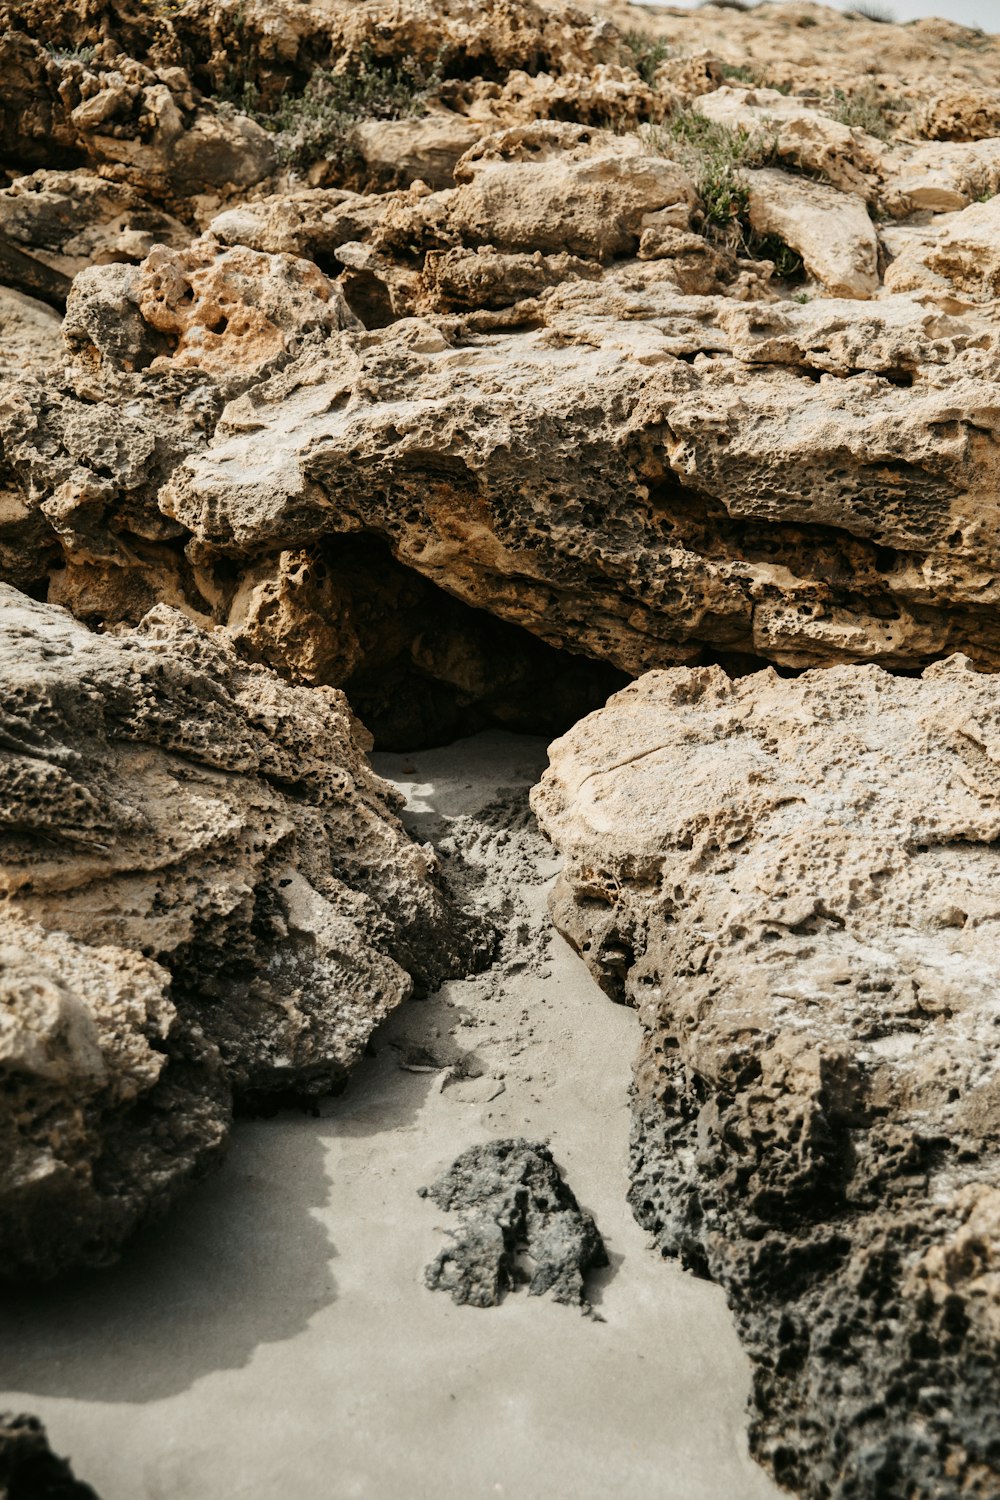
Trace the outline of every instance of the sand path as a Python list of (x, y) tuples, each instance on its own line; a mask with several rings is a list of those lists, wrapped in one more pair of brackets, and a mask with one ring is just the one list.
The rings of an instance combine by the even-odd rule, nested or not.
[[(522, 816), (503, 823), (545, 764), (544, 742), (496, 733), (430, 752), (377, 757), (378, 767), (408, 793), (408, 819), (420, 838), (448, 836), (483, 902), (505, 906), (505, 953), (497, 968), (398, 1011), (341, 1098), (324, 1102), (321, 1118), (289, 1115), (239, 1126), (228, 1163), (110, 1271), (19, 1300), (0, 1315), (5, 1407), (35, 1411), (48, 1424), (53, 1444), (106, 1500), (468, 1500), (503, 1495), (525, 1500), (773, 1500), (779, 1493), (745, 1453), (745, 1403), (749, 1374), (720, 1292), (658, 1258), (625, 1203), (630, 1061), (638, 1038), (636, 1017), (603, 997), (571, 950), (548, 932), (543, 903), (556, 863)], [(467, 1146), (510, 1133), (548, 1140), (580, 1202), (596, 1216), (613, 1261), (593, 1286), (601, 1322), (521, 1291), (493, 1310), (459, 1307), (423, 1286), (422, 1269), (440, 1246), (448, 1218), (416, 1193)]]

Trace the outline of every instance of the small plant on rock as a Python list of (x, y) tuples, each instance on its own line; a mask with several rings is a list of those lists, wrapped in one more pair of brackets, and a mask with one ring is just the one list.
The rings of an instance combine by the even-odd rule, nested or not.
[(896, 24), (896, 16), (890, 7), (877, 0), (858, 0), (846, 11), (847, 15), (856, 19), (861, 19), (878, 24)]
[(873, 85), (868, 84), (849, 95), (840, 89), (835, 89), (831, 97), (826, 103), (827, 112), (835, 119), (846, 125), (859, 128), (883, 141), (888, 141), (892, 136), (895, 128), (894, 113), (900, 106), (901, 101), (883, 94)]
[(690, 173), (703, 204), (706, 220), (718, 229), (731, 227), (745, 216), (748, 202), (747, 186), (740, 169), (767, 165), (775, 159), (775, 134), (765, 129), (749, 131), (712, 121), (692, 107), (677, 110), (662, 125), (651, 128), (646, 138), (651, 147), (676, 161)]
[(637, 31), (629, 31), (623, 35), (621, 41), (623, 62), (634, 70), (649, 85), (653, 85), (658, 67), (672, 55), (670, 47), (661, 39), (652, 37)]
[(390, 120), (426, 114), (428, 97), (440, 83), (439, 73), (376, 58), (367, 46), (358, 58), (343, 70), (316, 69), (301, 94), (284, 96), (277, 109), (270, 113), (248, 108), (261, 125), (275, 134), (280, 158), (287, 165), (302, 169), (321, 159), (329, 160), (341, 176), (354, 170), (361, 164), (351, 140), (352, 127), (362, 119)]

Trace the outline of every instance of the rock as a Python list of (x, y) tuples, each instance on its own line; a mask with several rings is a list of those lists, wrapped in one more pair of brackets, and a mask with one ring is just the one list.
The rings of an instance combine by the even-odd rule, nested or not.
[(360, 326), (340, 290), (312, 262), (285, 254), (269, 255), (239, 246), (225, 248), (206, 236), (180, 251), (157, 245), (138, 268), (94, 267), (78, 276), (67, 306), (66, 337), (73, 355), (91, 373), (106, 365), (126, 371), (163, 368), (199, 370), (213, 377), (222, 389), (236, 389), (295, 354), (303, 338)]
[(36, 1417), (0, 1412), (0, 1500), (98, 1500), (90, 1486), (76, 1479), (67, 1461), (56, 1456), (50, 1449), (45, 1428)]
[(556, 743), (532, 805), (565, 860), (552, 914), (610, 995), (638, 1006), (644, 1034), (636, 1074), (632, 1207), (666, 1252), (723, 1283), (755, 1366), (751, 1447), (782, 1483), (811, 1498), (897, 1493), (896, 1475), (912, 1494), (992, 1496), (998, 1486), (995, 1416), (1000, 1290), (1000, 1096), (989, 1058), (996, 1026), (1000, 773), (1000, 690), (957, 656), (912, 679), (842, 666), (784, 681), (771, 670), (732, 681), (716, 668), (646, 675)]
[(176, 91), (147, 65), (120, 54), (109, 67), (102, 58), (91, 61), (56, 55), (22, 31), (10, 29), (0, 38), (0, 62), (8, 85), (0, 112), (0, 138), (6, 152), (33, 167), (65, 168), (67, 160), (116, 168), (121, 179), (140, 192), (176, 199), (207, 191), (247, 188), (267, 177), (276, 166), (275, 148), (267, 131), (243, 114), (224, 115), (200, 106), (183, 74), (172, 78)]
[(888, 212), (900, 218), (916, 212), (946, 213), (963, 209), (976, 199), (996, 194), (1000, 189), (1000, 139), (988, 139), (963, 144), (943, 142), (913, 146), (900, 151), (893, 163), (895, 169), (886, 182), (880, 201)]
[(62, 321), (57, 312), (44, 302), (7, 287), (0, 287), (0, 378), (29, 370), (40, 374), (52, 368), (60, 367), (65, 357), (61, 328)]
[(878, 287), (878, 243), (874, 227), (862, 201), (821, 183), (768, 168), (745, 173), (749, 195), (749, 217), (752, 228), (762, 236), (775, 235), (800, 255), (808, 272), (836, 297), (869, 298)]
[(972, 204), (959, 213), (943, 216), (941, 224), (902, 242), (901, 251), (886, 269), (885, 284), (890, 291), (914, 293), (950, 309), (960, 310), (972, 304), (994, 305), (1000, 293), (1000, 196), (986, 202)]
[(567, 254), (543, 255), (537, 251), (531, 254), (501, 254), (488, 245), (473, 251), (459, 249), (428, 253), (425, 259), (420, 297), (435, 310), (465, 310), (507, 307), (527, 298), (536, 297), (547, 288), (568, 280), (597, 279), (601, 271), (593, 262)]
[[(450, 1168), (421, 1193), (444, 1210), (460, 1213), (460, 1228), (451, 1232), (453, 1241), (425, 1271), (429, 1288), (449, 1291), (455, 1303), (483, 1307), (499, 1305), (507, 1291), (526, 1281), (530, 1296), (550, 1292), (556, 1301), (590, 1310), (585, 1294), (587, 1273), (608, 1265), (607, 1252), (592, 1216), (582, 1211), (545, 1145), (512, 1138), (473, 1147), (461, 1154)], [(521, 1264), (526, 1256), (530, 1263), (530, 1273)]]
[(546, 122), (515, 128), (486, 137), (464, 155), (454, 171), (458, 188), (448, 204), (449, 218), (469, 244), (490, 244), (500, 251), (564, 253), (602, 260), (637, 249), (644, 214), (676, 206), (687, 212), (695, 206), (695, 191), (689, 178), (677, 164), (646, 153), (639, 139), (567, 124)]
[(885, 171), (885, 148), (878, 139), (856, 127), (847, 126), (800, 99), (766, 88), (745, 89), (726, 86), (698, 97), (694, 105), (699, 112), (715, 122), (765, 138), (778, 161), (823, 178), (835, 188), (872, 200)]
[(460, 115), (439, 111), (415, 119), (362, 121), (351, 131), (351, 141), (358, 151), (367, 170), (376, 181), (406, 184), (418, 179), (435, 189), (453, 186), (453, 174), (456, 163), (486, 131), (487, 127)]
[(726, 298), (689, 297), (623, 270), (598, 282), (568, 281), (537, 298), (531, 328), (484, 337), (420, 319), (363, 335), (343, 334), (323, 357), (311, 354), (229, 405), (208, 447), (176, 466), (158, 501), (168, 517), (194, 535), (201, 558), (249, 559), (355, 529), (386, 538), (398, 560), (467, 602), (532, 631), (550, 644), (610, 662), (628, 673), (694, 659), (702, 649), (750, 653), (793, 666), (873, 658), (909, 668), (959, 645), (985, 666), (1000, 661), (991, 567), (996, 524), (993, 444), (982, 429), (996, 422), (989, 333), (982, 322), (923, 314), (902, 330), (900, 304), (866, 317), (864, 345), (843, 326), (860, 315), (857, 302), (828, 303), (828, 323), (815, 305), (781, 304), (788, 341), (763, 363), (748, 311)]
[(976, 141), (992, 137), (1000, 137), (1000, 89), (967, 89), (944, 93), (929, 101), (922, 124), (924, 135), (933, 140), (964, 141)]
[(363, 753), (367, 743), (341, 694), (291, 688), (260, 668), (247, 665), (176, 612), (159, 605), (131, 634), (94, 636), (65, 613), (3, 588), (0, 665), (5, 713), (2, 777), (3, 994), (0, 1018), (5, 1172), (0, 1187), (0, 1274), (50, 1276), (71, 1265), (104, 1263), (136, 1227), (164, 1210), (184, 1186), (216, 1162), (228, 1136), (232, 1094), (249, 1104), (324, 1093), (341, 1084), (379, 1021), (412, 992), (470, 968), (484, 949), (443, 891), (435, 856), (410, 843), (394, 815), (395, 794), (372, 773)]
[(134, 189), (84, 170), (70, 171), (43, 170), (20, 177), (0, 192), (0, 230), (47, 265), (71, 278), (89, 265), (123, 261), (138, 262), (145, 258), (155, 242), (178, 248), (190, 243), (191, 233), (180, 221), (151, 207)]

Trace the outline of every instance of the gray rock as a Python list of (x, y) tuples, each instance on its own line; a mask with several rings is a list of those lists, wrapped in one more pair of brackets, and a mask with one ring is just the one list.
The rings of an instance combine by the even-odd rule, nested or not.
[(470, 1148), (430, 1187), (420, 1190), (440, 1207), (460, 1214), (460, 1227), (453, 1232), (453, 1243), (441, 1251), (425, 1273), (429, 1288), (449, 1291), (456, 1303), (485, 1307), (499, 1304), (506, 1292), (526, 1280), (530, 1296), (550, 1292), (556, 1301), (590, 1309), (584, 1291), (588, 1272), (609, 1264), (603, 1242), (592, 1216), (582, 1211), (546, 1146), (515, 1137)]
[(68, 1462), (55, 1455), (49, 1446), (45, 1428), (36, 1417), (0, 1412), (0, 1500), (97, 1500), (97, 1496), (90, 1486), (76, 1479)]

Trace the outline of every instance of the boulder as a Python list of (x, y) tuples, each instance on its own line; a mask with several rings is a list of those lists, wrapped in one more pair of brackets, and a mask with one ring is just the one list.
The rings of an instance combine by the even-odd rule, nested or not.
[(869, 298), (878, 288), (878, 243), (875, 229), (862, 200), (838, 191), (824, 183), (772, 169), (759, 169), (745, 173), (749, 196), (749, 220), (754, 231), (763, 236), (776, 236), (800, 255), (807, 271), (835, 296), (846, 298)]
[(1000, 1482), (994, 1422), (1000, 1324), (1000, 1091), (992, 1058), (1000, 981), (995, 933), (1000, 917), (1000, 688), (957, 656), (914, 678), (893, 677), (874, 667), (810, 672), (789, 681), (768, 670), (733, 681), (717, 668), (649, 673), (555, 743), (532, 806), (565, 860), (552, 915), (611, 997), (637, 1006), (644, 1033), (635, 1077), (631, 1204), (662, 1250), (723, 1283), (754, 1366), (751, 1448), (782, 1483), (810, 1497), (891, 1494), (900, 1475), (912, 1494), (991, 1496)]
[(1000, 661), (991, 561), (996, 525), (995, 447), (983, 429), (998, 424), (988, 334), (979, 320), (923, 314), (902, 328), (899, 303), (865, 317), (865, 344), (844, 326), (859, 317), (858, 302), (801, 305), (781, 303), (782, 339), (761, 345), (750, 330), (771, 311), (717, 297), (688, 297), (624, 270), (598, 282), (568, 281), (543, 293), (532, 307), (534, 327), (482, 336), (418, 318), (363, 335), (347, 334), (229, 404), (209, 444), (176, 467), (158, 499), (168, 518), (193, 534), (200, 559), (247, 560), (353, 529), (385, 537), (399, 560), (467, 602), (525, 627), (553, 645), (603, 659), (628, 672), (694, 659), (704, 649), (758, 654), (791, 666), (872, 658), (902, 666), (922, 665), (950, 646), (966, 649), (986, 666)]
[(309, 334), (319, 336), (360, 325), (339, 288), (311, 261), (285, 254), (266, 254), (241, 246), (225, 247), (206, 236), (180, 251), (156, 245), (139, 267), (91, 267), (77, 278), (67, 305), (65, 336), (75, 358), (91, 374), (105, 365), (127, 371), (151, 367), (201, 371), (213, 377), (222, 388), (235, 389), (291, 357)]
[(648, 154), (638, 138), (569, 124), (542, 122), (506, 130), (484, 138), (461, 159), (454, 172), (458, 188), (448, 205), (448, 217), (469, 245), (490, 244), (500, 251), (563, 253), (601, 260), (637, 250), (644, 214), (676, 206), (686, 221), (697, 200), (692, 182), (681, 167), (661, 157)]
[(364, 754), (369, 741), (338, 692), (291, 688), (262, 668), (248, 665), (176, 612), (160, 605), (132, 633), (94, 636), (68, 614), (0, 588), (0, 679), (3, 683), (3, 781), (0, 1070), (3, 1074), (0, 1275), (49, 1277), (73, 1265), (106, 1263), (136, 1228), (165, 1210), (185, 1186), (218, 1162), (227, 1139), (234, 1095), (248, 1105), (319, 1095), (341, 1085), (378, 1022), (412, 993), (472, 966), (483, 947), (443, 890), (435, 855), (411, 843), (395, 817), (396, 795), (372, 773)]
[(189, 243), (192, 233), (177, 219), (154, 208), (125, 183), (111, 181), (85, 170), (70, 171), (42, 170), (17, 178), (0, 193), (0, 232), (55, 270), (71, 278), (90, 264), (143, 261), (155, 243), (181, 248)]

